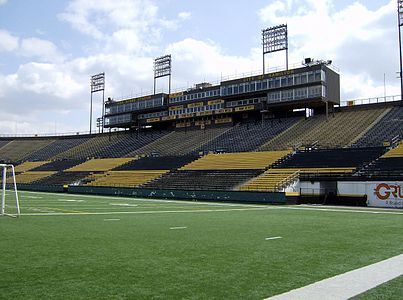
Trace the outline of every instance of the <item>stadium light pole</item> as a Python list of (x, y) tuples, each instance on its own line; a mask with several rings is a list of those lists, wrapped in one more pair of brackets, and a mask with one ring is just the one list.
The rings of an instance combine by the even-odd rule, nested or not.
[(403, 64), (402, 49), (402, 45), (401, 28), (403, 25), (403, 0), (399, 0), (397, 1), (398, 7), (398, 24), (399, 44), (399, 49), (400, 65), (400, 69), (399, 74), (401, 89), (401, 102), (403, 106)]
[(91, 85), (91, 92), (90, 109), (89, 132), (91, 135), (92, 131), (92, 120), (93, 100), (93, 93), (95, 93), (101, 91), (103, 92), (102, 113), (102, 134), (103, 132), (104, 116), (105, 98), (104, 100), (105, 80), (105, 74), (104, 72), (92, 76), (90, 81)]
[(172, 60), (171, 55), (166, 55), (154, 59), (154, 96), (156, 93), (156, 81), (157, 79), (162, 77), (169, 76), (169, 93), (168, 91), (169, 95), (171, 91), (171, 85), (172, 65)]
[(263, 76), (265, 73), (265, 55), (271, 53), (286, 50), (286, 68), (288, 71), (288, 31), (287, 24), (283, 24), (276, 26), (272, 27), (262, 30), (262, 36), (263, 58)]

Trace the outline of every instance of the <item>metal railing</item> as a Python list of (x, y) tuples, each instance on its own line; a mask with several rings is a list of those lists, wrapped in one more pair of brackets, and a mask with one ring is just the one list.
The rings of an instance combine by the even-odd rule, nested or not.
[[(88, 135), (91, 133), (88, 131), (78, 131), (80, 132), (76, 132), (56, 133), (37, 133), (17, 134), (0, 134), (0, 137), (7, 138), (12, 137), (10, 138), (21, 137), (54, 137), (73, 136), (77, 136)], [(124, 131), (127, 129), (121, 128), (112, 128), (111, 133)], [(98, 135), (98, 133), (96, 132), (92, 132), (91, 135)], [(105, 132), (102, 134), (109, 134), (109, 132)]]
[(341, 100), (340, 105), (341, 107), (352, 106), (363, 105), (370, 104), (374, 104), (390, 102), (400, 101), (402, 100), (401, 95), (395, 95), (391, 96), (387, 96), (368, 98), (349, 100)]

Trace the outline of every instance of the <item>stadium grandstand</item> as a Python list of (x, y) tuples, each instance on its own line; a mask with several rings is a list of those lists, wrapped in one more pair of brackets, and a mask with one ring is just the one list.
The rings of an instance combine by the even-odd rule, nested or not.
[[(142, 195), (155, 195), (162, 191), (211, 192), (216, 201), (218, 192), (241, 192), (248, 198), (248, 193), (256, 192), (260, 195), (279, 193), (292, 203), (307, 201), (323, 201), (333, 196), (333, 203), (346, 203), (345, 198), (371, 198), (372, 192), (345, 192), (350, 182), (364, 186), (382, 181), (394, 181), (403, 179), (402, 159), (403, 109), (399, 102), (378, 101), (372, 104), (357, 105), (351, 100), (346, 107), (340, 104), (340, 77), (336, 69), (327, 61), (314, 61), (297, 68), (260, 75), (229, 80), (213, 85), (204, 82), (184, 91), (167, 94), (162, 93), (116, 101), (109, 98), (105, 105), (105, 133), (67, 136), (33, 137), (0, 137), (0, 161), (16, 165), (16, 179), (20, 189), (68, 191), (74, 187), (84, 192), (104, 192), (109, 189), (135, 192), (142, 191)], [(397, 197), (395, 203), (401, 204), (402, 200)], [(369, 204), (370, 200), (359, 203)], [(161, 197), (169, 197), (163, 192)]]

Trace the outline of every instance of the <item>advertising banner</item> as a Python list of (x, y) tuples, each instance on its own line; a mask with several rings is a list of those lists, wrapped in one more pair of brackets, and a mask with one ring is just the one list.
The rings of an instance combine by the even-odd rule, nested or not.
[(366, 191), (368, 203), (368, 206), (377, 207), (402, 208), (403, 208), (403, 182), (366, 182)]

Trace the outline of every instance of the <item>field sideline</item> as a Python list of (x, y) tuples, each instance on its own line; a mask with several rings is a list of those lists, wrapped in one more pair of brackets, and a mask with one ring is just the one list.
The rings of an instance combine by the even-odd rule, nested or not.
[(403, 252), (401, 234), (403, 227), (403, 212), (395, 210), (307, 207), (268, 206), (159, 200), (25, 192), (20, 192), (22, 217), (18, 219), (0, 218), (3, 239), (0, 248), (3, 258), (0, 263), (2, 274), (0, 281), (0, 298), (25, 298), (41, 299), (45, 298), (104, 299), (118, 298), (211, 299), (262, 299), (279, 294), (398, 255)]

